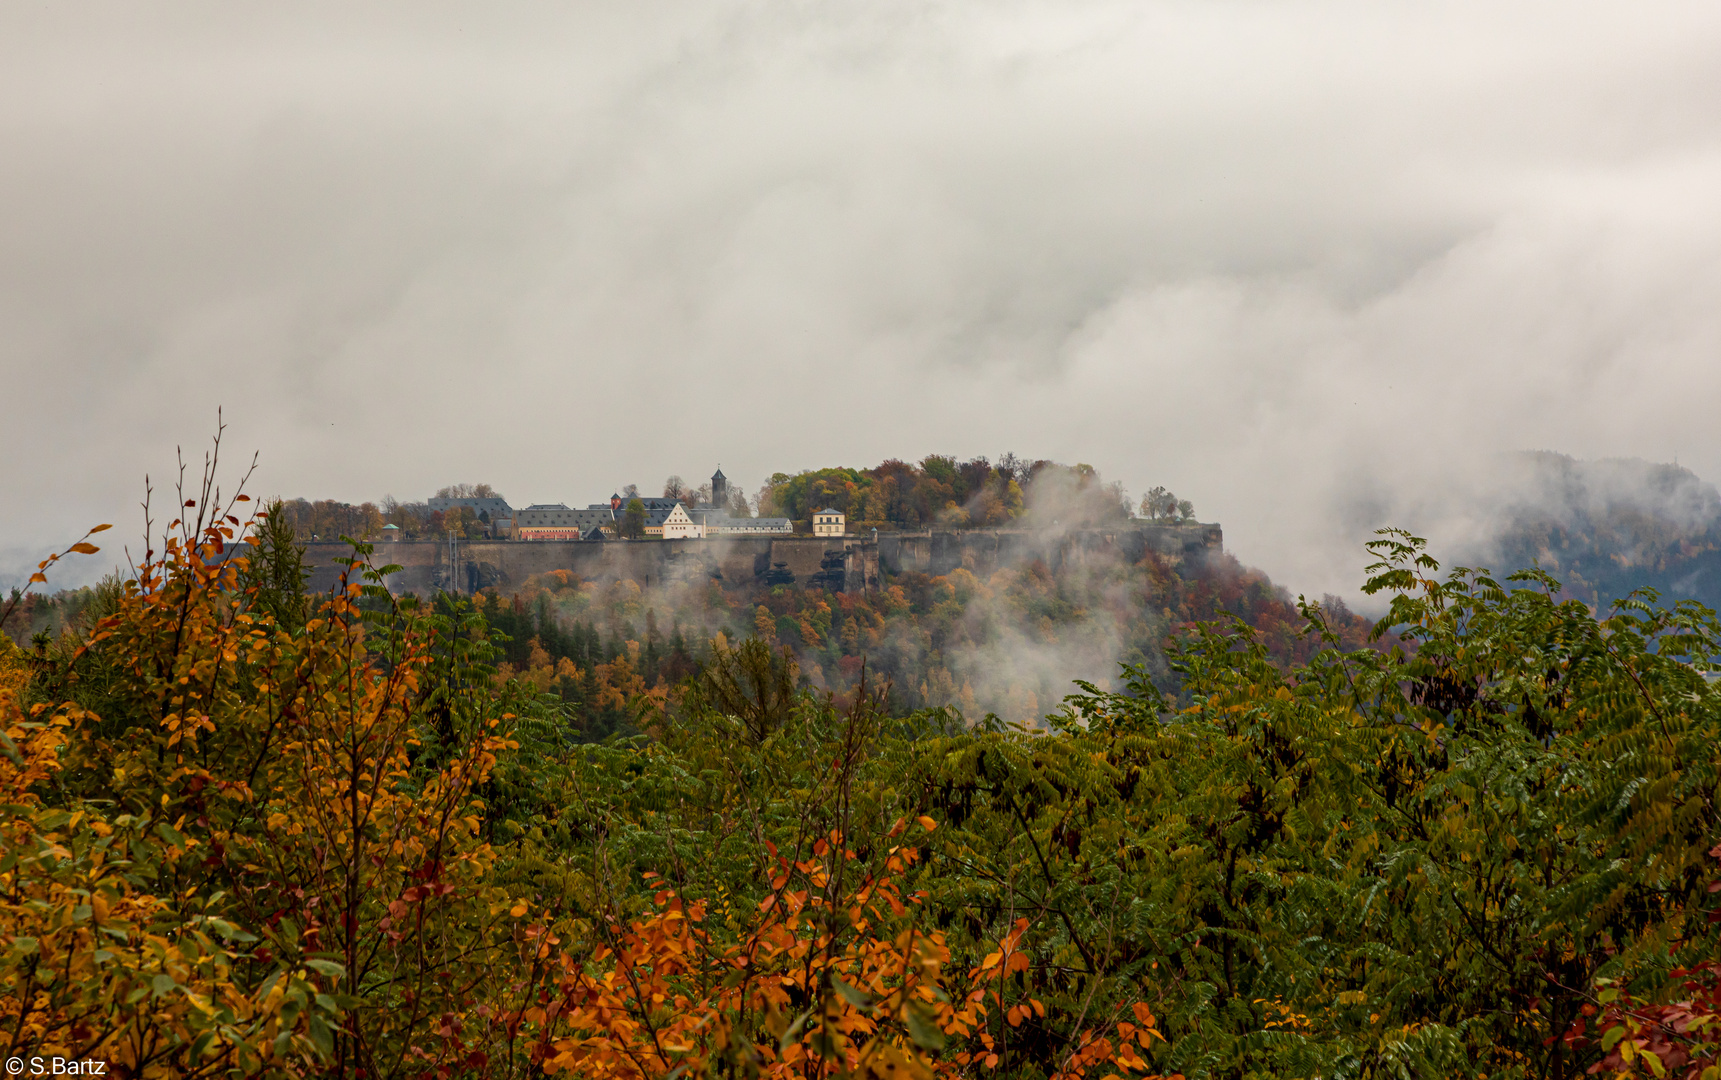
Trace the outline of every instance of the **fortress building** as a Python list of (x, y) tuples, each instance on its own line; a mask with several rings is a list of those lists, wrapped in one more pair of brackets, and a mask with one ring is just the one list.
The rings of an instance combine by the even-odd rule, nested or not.
[(695, 539), (704, 537), (703, 525), (692, 518), (683, 505), (677, 504), (665, 518), (659, 533), (663, 539)]
[(720, 467), (711, 477), (711, 500), (707, 505), (688, 508), (688, 512), (698, 528), (700, 536), (711, 538), (723, 536), (771, 535), (785, 536), (794, 534), (790, 519), (777, 517), (736, 518), (729, 515), (729, 482)]
[[(585, 509), (573, 509), (564, 504), (537, 504), (516, 512), (513, 533), (515, 539), (525, 541), (560, 540), (591, 540), (617, 537), (629, 500), (618, 494), (613, 494), (607, 502), (590, 504)], [(679, 502), (672, 499), (640, 497), (646, 509), (645, 532), (647, 536), (661, 536), (664, 521)]]
[[(786, 518), (732, 518), (728, 512), (729, 484), (720, 467), (711, 479), (711, 503), (699, 507), (675, 498), (636, 496), (645, 509), (644, 533), (647, 538), (686, 539), (760, 535), (792, 536), (793, 524)], [(513, 513), (512, 538), (519, 541), (594, 540), (618, 537), (630, 498), (614, 492), (607, 502), (589, 504), (585, 509), (573, 509), (564, 504), (536, 504)]]
[(515, 540), (582, 540), (583, 533), (577, 517), (578, 513), (564, 504), (535, 504), (515, 512), (513, 534)]
[(818, 510), (813, 516), (813, 535), (818, 536), (840, 537), (846, 535), (845, 515), (841, 512), (830, 508)]
[(700, 526), (704, 537), (755, 535), (793, 535), (792, 523), (786, 518), (731, 518), (726, 511), (710, 508), (696, 508), (689, 513)]

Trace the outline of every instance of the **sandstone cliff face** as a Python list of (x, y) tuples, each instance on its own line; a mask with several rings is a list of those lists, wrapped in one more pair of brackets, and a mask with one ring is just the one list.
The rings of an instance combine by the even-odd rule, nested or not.
[[(491, 542), (457, 545), (452, 555), (446, 542), (408, 541), (378, 546), (375, 561), (403, 566), (387, 583), (393, 592), (426, 595), (445, 590), (467, 595), (491, 587), (506, 597), (533, 575), (567, 569), (587, 580), (633, 580), (643, 588), (715, 580), (729, 587), (774, 583), (821, 586), (850, 592), (876, 590), (883, 575), (916, 572), (940, 576), (960, 567), (984, 577), (1002, 568), (1037, 561), (1053, 571), (1116, 560), (1134, 563), (1150, 550), (1179, 561), (1222, 553), (1222, 532), (1219, 525), (1142, 525), (1112, 529), (1046, 531), (974, 530), (881, 534), (876, 542), (869, 537), (740, 537), (700, 540), (642, 540), (622, 542)], [(350, 551), (344, 544), (314, 543), (307, 546), (306, 564), (314, 568), (309, 587), (320, 593), (333, 587)]]

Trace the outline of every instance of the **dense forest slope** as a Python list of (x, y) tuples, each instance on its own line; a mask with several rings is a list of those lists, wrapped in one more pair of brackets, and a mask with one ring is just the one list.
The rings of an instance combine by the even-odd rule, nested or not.
[[(477, 602), (486, 619), (510, 638), (502, 647), (509, 670), (578, 707), (594, 735), (616, 729), (625, 695), (613, 688), (671, 686), (708, 657), (712, 639), (758, 638), (791, 655), (804, 686), (844, 694), (855, 691), (864, 665), (875, 685), (888, 685), (895, 710), (947, 707), (971, 722), (993, 713), (1007, 722), (1032, 723), (1076, 690), (1073, 679), (1087, 679), (1109, 687), (1122, 663), (1137, 665), (1166, 690), (1177, 687), (1163, 648), (1168, 636), (1193, 624), (1235, 614), (1259, 631), (1275, 657), (1288, 662), (1310, 656), (1319, 644), (1305, 635), (1294, 603), (1265, 576), (1224, 555), (1185, 562), (1149, 552), (1142, 560), (1067, 568), (1055, 574), (1038, 561), (998, 571), (983, 579), (960, 567), (946, 575), (893, 575), (879, 592), (843, 593), (793, 586), (725, 586), (643, 589), (633, 580), (583, 581), (563, 570), (533, 578), (510, 599), (484, 595)], [(1330, 600), (1332, 626), (1353, 646), (1361, 644), (1368, 624)]]

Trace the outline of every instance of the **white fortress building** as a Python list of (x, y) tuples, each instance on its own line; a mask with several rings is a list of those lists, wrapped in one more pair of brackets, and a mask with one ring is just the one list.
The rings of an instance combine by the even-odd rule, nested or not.
[(813, 516), (813, 535), (820, 536), (840, 537), (846, 535), (845, 515), (841, 512), (830, 508), (818, 510)]

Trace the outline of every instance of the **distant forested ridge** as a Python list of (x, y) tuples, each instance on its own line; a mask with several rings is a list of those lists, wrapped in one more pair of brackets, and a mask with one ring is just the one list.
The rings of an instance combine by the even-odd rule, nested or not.
[(1602, 608), (1638, 588), (1655, 588), (1668, 601), (1691, 598), (1711, 607), (1721, 606), (1721, 493), (1686, 468), (1634, 459), (1577, 460), (1563, 455), (1543, 452), (1518, 456), (1516, 477), (1499, 507), (1493, 535), (1467, 554), (1501, 569), (1539, 565), (1560, 581), (1565, 595)]
[[(1120, 663), (1136, 665), (1167, 692), (1179, 685), (1164, 652), (1164, 641), (1191, 625), (1234, 614), (1256, 630), (1278, 663), (1302, 663), (1312, 651), (1289, 591), (1231, 558), (1181, 559), (1150, 554), (1141, 559), (1058, 568), (1027, 561), (981, 577), (962, 569), (946, 574), (887, 574), (877, 593), (846, 594), (816, 587), (728, 581), (644, 588), (631, 580), (583, 579), (568, 570), (533, 576), (508, 596), (481, 595), (476, 602), (492, 626), (506, 634), (501, 659), (508, 671), (569, 703), (589, 738), (633, 729), (629, 702), (644, 693), (667, 694), (708, 659), (711, 640), (758, 637), (792, 656), (801, 685), (837, 693), (853, 692), (864, 661), (875, 685), (888, 685), (895, 710), (947, 707), (972, 722), (992, 713), (1009, 722), (1031, 723), (1072, 691), (1075, 677), (1107, 682)], [(1480, 509), (1490, 529), (1459, 561), (1511, 570), (1538, 564), (1562, 584), (1562, 595), (1601, 608), (1643, 586), (1657, 588), (1666, 604), (1683, 597), (1721, 605), (1721, 496), (1685, 468), (1635, 461), (1584, 462), (1544, 453), (1519, 455), (1493, 503)], [(735, 492), (740, 509), (804, 519), (827, 505), (849, 514), (851, 532), (878, 521), (884, 528), (1122, 524), (1134, 515), (1167, 523), (1193, 520), (1193, 506), (1158, 488), (1132, 509), (1121, 487), (1086, 466), (1004, 456), (999, 462), (932, 455), (915, 464), (892, 460), (868, 469), (837, 467), (771, 475), (751, 500)], [(427, 532), (480, 526), (385, 499), (381, 507), (299, 499), (276, 506), (276, 524), (299, 543), (313, 534), (373, 535), (383, 521), (400, 520)], [(23, 597), (5, 628), (17, 641), (87, 625), (99, 588)], [(1360, 644), (1367, 623), (1327, 596), (1328, 620), (1350, 648)], [(499, 496), (489, 485), (453, 485), (437, 494)], [(664, 487), (694, 500), (710, 495), (671, 477)]]
[[(1036, 527), (1057, 522), (1070, 528), (1124, 523), (1137, 513), (1149, 520), (1171, 523), (1194, 520), (1194, 504), (1156, 486), (1135, 505), (1120, 483), (1104, 481), (1091, 464), (1066, 465), (1045, 459), (1025, 460), (1007, 452), (994, 462), (983, 456), (962, 460), (950, 455), (929, 455), (916, 464), (891, 458), (869, 469), (838, 466), (769, 475), (750, 498), (739, 484), (731, 487), (725, 508), (734, 516), (788, 517), (800, 532), (810, 531), (812, 514), (826, 508), (842, 512), (851, 531), (880, 529)], [(285, 498), (283, 510), (301, 535), (332, 539), (341, 535), (375, 538), (386, 525), (394, 525), (404, 538), (441, 538), (450, 534), (474, 540), (484, 536), (489, 518), (466, 507), (433, 509), (428, 501), (402, 501), (388, 495), (379, 501), (354, 504), (331, 499)], [(662, 496), (704, 505), (711, 497), (711, 484), (690, 485), (679, 475), (670, 475), (662, 484)], [(490, 484), (450, 484), (437, 492), (444, 497), (502, 497)], [(643, 493), (639, 483), (623, 483), (612, 489), (630, 499)], [(606, 499), (611, 489), (600, 477), (594, 490)], [(567, 486), (590, 485), (591, 478), (570, 478)], [(542, 492), (534, 501), (554, 501)]]
[[(1168, 688), (1175, 684), (1162, 645), (1175, 628), (1233, 612), (1257, 628), (1285, 660), (1309, 655), (1295, 606), (1285, 590), (1226, 556), (1188, 560), (1152, 554), (1136, 562), (1111, 559), (1057, 570), (1030, 560), (979, 577), (964, 568), (945, 575), (888, 574), (876, 593), (848, 594), (827, 588), (728, 581), (644, 587), (630, 579), (585, 579), (568, 570), (535, 575), (502, 596), (487, 591), (474, 601), (490, 625), (505, 635), (500, 649), (505, 671), (563, 699), (574, 711), (587, 738), (634, 730), (633, 704), (646, 694), (662, 700), (708, 659), (712, 641), (758, 637), (791, 657), (799, 685), (840, 694), (856, 691), (864, 664), (874, 687), (887, 687), (894, 712), (943, 707), (974, 722), (992, 713), (1008, 722), (1033, 723), (1087, 677), (1108, 686), (1119, 663), (1137, 663)], [(1133, 509), (1124, 489), (1085, 464), (1068, 465), (1005, 454), (996, 462), (933, 454), (914, 464), (892, 459), (868, 469), (836, 467), (770, 475), (751, 499), (736, 489), (729, 505), (733, 513), (788, 517), (806, 528), (814, 512), (828, 507), (846, 514), (850, 533), (932, 527), (1072, 528), (1125, 525), (1135, 517), (1170, 525), (1194, 521), (1193, 504), (1157, 487)], [(465, 508), (439, 510), (386, 498), (379, 504), (297, 499), (271, 504), (275, 543), (295, 544), (342, 535), (375, 538), (386, 523), (408, 538), (481, 537), (486, 525)], [(32, 631), (74, 622), (88, 597), (69, 594), (24, 608)], [(1328, 606), (1348, 641), (1359, 642), (1366, 624), (1335, 602)], [(672, 476), (663, 483), (666, 497), (705, 501), (711, 493)], [(440, 497), (501, 497), (489, 484), (458, 484), (437, 491)]]

